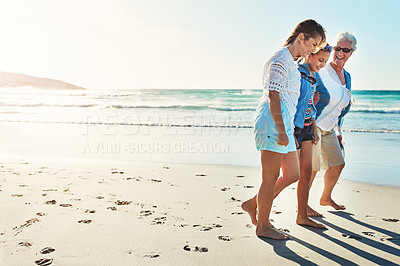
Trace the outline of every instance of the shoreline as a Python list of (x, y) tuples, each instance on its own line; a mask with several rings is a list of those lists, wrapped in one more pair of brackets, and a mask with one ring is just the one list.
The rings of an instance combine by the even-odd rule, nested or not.
[[(14, 123), (2, 123), (2, 129), (0, 133), (1, 145), (1, 153), (8, 154), (16, 154), (24, 156), (39, 156), (90, 159), (100, 159), (120, 161), (190, 163), (242, 166), (248, 166), (260, 168), (259, 154), (254, 145), (252, 129), (206, 128), (184, 128), (117, 126), (98, 125), (44, 124)], [(346, 165), (342, 173), (343, 179), (390, 186), (400, 186), (400, 155), (396, 149), (400, 143), (400, 134), (392, 134), (349, 132), (345, 132), (344, 137), (346, 153)]]

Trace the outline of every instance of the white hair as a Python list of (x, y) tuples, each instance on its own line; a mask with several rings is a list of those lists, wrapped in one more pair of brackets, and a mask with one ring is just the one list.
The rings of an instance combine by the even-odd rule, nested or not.
[(354, 52), (357, 49), (356, 44), (357, 46), (357, 41), (355, 36), (349, 32), (347, 31), (343, 31), (338, 34), (335, 39), (335, 44), (336, 44), (341, 41), (346, 41), (350, 42), (351, 46)]

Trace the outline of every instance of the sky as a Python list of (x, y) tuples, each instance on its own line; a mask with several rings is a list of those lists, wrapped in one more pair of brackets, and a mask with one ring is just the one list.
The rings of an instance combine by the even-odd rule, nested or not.
[(400, 84), (397, 79), (400, 59), (399, 47), (400, 43), (400, 0), (370, 1), (323, 1), (215, 0), (23, 0), (1, 0), (0, 5), (0, 71), (11, 72), (60, 80), (90, 89), (169, 88), (206, 89), (253, 89), (262, 88), (261, 79), (263, 65), (274, 52), (282, 46), (285, 40), (297, 23), (305, 19), (313, 18), (326, 29), (328, 42), (332, 42), (337, 33), (346, 30), (354, 34), (358, 41), (357, 50), (346, 64), (345, 68), (352, 75), (352, 87), (356, 89), (400, 89)]

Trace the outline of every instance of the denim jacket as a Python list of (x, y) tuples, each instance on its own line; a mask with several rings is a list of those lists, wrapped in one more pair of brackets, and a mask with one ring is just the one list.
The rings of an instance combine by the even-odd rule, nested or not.
[[(303, 128), (304, 126), (304, 122), (306, 114), (306, 111), (309, 103), (310, 95), (311, 97), (312, 86), (309, 81), (306, 80), (302, 78), (301, 80), (300, 93), (300, 94), (296, 108), (296, 112), (294, 118), (294, 126), (297, 127)], [(310, 74), (310, 64), (306, 63), (308, 64), (298, 64), (298, 69), (300, 72), (304, 72), (308, 77)], [(314, 105), (312, 105), (311, 117), (315, 119), (316, 111)]]

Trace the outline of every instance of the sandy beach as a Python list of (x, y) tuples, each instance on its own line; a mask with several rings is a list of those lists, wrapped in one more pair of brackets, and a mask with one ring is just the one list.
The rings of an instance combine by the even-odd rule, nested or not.
[(317, 230), (295, 225), (296, 205), (295, 184), (289, 187), (281, 193), (274, 203), (271, 217), (276, 227), (281, 228), (291, 236), (289, 241), (276, 241), (257, 238), (249, 218), (240, 208), (241, 202), (255, 193), (260, 181), (260, 172), (258, 168), (216, 165), (130, 162), (92, 159), (52, 159), (2, 155), (0, 190), (0, 237), (1, 265), (57, 265), (284, 265), (304, 264), (317, 265), (374, 265), (400, 264), (400, 229), (399, 224), (400, 210), (398, 206), (400, 188), (380, 186), (350, 181), (340, 181), (333, 195), (348, 207), (346, 211), (333, 211), (329, 208), (317, 206), (318, 196), (323, 185), (322, 178), (317, 178), (311, 191), (310, 204), (323, 213), (324, 217), (315, 219), (327, 226), (327, 230)]

